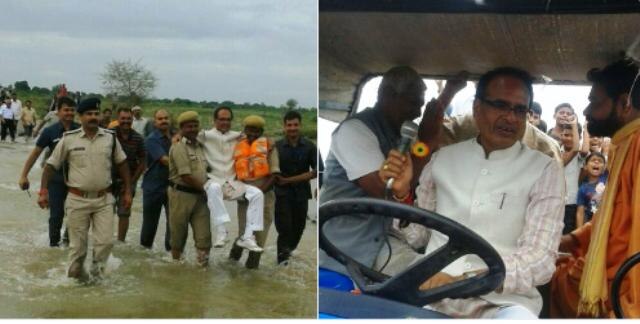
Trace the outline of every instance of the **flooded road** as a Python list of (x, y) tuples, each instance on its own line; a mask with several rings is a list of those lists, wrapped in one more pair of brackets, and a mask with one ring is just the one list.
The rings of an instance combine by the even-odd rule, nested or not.
[[(190, 236), (185, 251), (186, 262), (179, 264), (168, 261), (168, 253), (164, 251), (164, 214), (161, 219), (153, 250), (147, 250), (139, 247), (139, 237), (142, 220), (141, 190), (136, 191), (126, 243), (115, 245), (108, 263), (104, 280), (94, 285), (80, 285), (66, 277), (68, 249), (48, 247), (48, 211), (42, 210), (36, 204), (41, 172), (39, 160), (30, 173), (31, 197), (17, 188), (17, 182), (23, 163), (34, 145), (0, 143), (0, 290), (0, 318), (283, 318), (316, 318), (316, 225), (308, 221), (302, 240), (288, 267), (280, 267), (276, 265), (275, 226), (271, 227), (267, 245), (258, 270), (246, 270), (243, 257), (240, 264), (227, 259), (231, 243), (221, 249), (212, 249), (212, 259), (207, 270), (196, 266), (193, 241)], [(227, 203), (227, 207), (232, 214), (231, 235), (236, 234), (235, 203)], [(311, 218), (316, 218), (316, 201), (309, 204)]]

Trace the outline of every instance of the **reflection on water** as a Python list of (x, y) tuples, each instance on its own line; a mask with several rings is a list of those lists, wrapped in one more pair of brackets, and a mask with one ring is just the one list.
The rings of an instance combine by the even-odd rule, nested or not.
[[(0, 154), (3, 162), (0, 171), (0, 317), (29, 318), (216, 318), (249, 318), (316, 317), (316, 225), (308, 222), (299, 250), (288, 267), (276, 266), (275, 227), (271, 228), (270, 235), (259, 270), (244, 269), (244, 257), (239, 264), (227, 258), (230, 244), (222, 249), (212, 249), (212, 259), (209, 268), (205, 269), (196, 266), (193, 242), (189, 237), (183, 264), (171, 262), (163, 248), (164, 224), (161, 220), (153, 250), (145, 250), (138, 245), (141, 222), (141, 190), (134, 200), (133, 211), (126, 243), (115, 245), (107, 266), (105, 279), (97, 283), (82, 285), (66, 277), (68, 249), (48, 247), (47, 221), (48, 212), (40, 210), (36, 204), (41, 169), (36, 165), (30, 174), (31, 198), (17, 188), (17, 179), (23, 163), (32, 146), (1, 143)], [(229, 233), (237, 233), (234, 218)], [(230, 202), (227, 206), (231, 212), (235, 209), (235, 204)], [(315, 218), (315, 202), (309, 206)]]

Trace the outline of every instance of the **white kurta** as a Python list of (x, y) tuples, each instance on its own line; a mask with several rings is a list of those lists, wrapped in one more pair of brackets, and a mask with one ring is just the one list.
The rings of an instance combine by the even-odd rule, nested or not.
[[(487, 159), (484, 151), (475, 138), (461, 143), (445, 147), (435, 154), (423, 173), (417, 190), (419, 207), (435, 211), (468, 227), (489, 242), (503, 258), (507, 272), (502, 293), (492, 292), (480, 298), (497, 305), (519, 304), (538, 314), (542, 305), (542, 300), (535, 287), (549, 280), (555, 268), (555, 255), (562, 227), (564, 182), (560, 165), (553, 159), (518, 142), (509, 148), (492, 152)], [(475, 254), (462, 257), (442, 270), (448, 274), (457, 276), (472, 270), (486, 269), (485, 264)], [(433, 231), (426, 252), (430, 253), (447, 242), (447, 236)], [(548, 173), (552, 173), (554, 177), (548, 177)], [(535, 273), (527, 272), (533, 268)]]

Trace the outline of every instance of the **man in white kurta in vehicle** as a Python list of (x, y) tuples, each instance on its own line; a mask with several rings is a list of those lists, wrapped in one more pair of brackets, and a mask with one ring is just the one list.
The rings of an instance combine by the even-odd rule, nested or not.
[[(418, 206), (439, 213), (466, 226), (489, 242), (501, 256), (506, 268), (506, 278), (497, 290), (482, 296), (464, 299), (445, 299), (428, 306), (451, 316), (468, 318), (473, 317), (535, 319), (542, 308), (542, 299), (535, 287), (550, 281), (555, 268), (556, 253), (563, 225), (564, 181), (561, 164), (551, 157), (530, 149), (521, 140), (526, 126), (526, 116), (532, 101), (532, 78), (527, 72), (513, 68), (498, 68), (483, 75), (479, 80), (472, 112), (479, 130), (479, 137), (442, 148), (435, 153), (422, 171), (416, 193)], [(456, 260), (424, 283), (420, 289), (430, 289), (486, 271), (486, 265), (475, 255), (467, 255)], [(412, 160), (392, 149), (379, 174), (382, 180), (396, 178), (393, 189), (395, 197), (406, 197), (412, 194), (409, 185), (412, 175)], [(432, 230), (426, 246), (426, 254), (431, 253), (447, 242), (447, 236)], [(414, 230), (423, 232), (423, 237), (427, 237), (428, 230), (420, 225), (412, 225)]]

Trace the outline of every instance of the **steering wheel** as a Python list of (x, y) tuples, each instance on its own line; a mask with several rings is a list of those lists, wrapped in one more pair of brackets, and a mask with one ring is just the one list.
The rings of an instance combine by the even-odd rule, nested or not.
[(620, 303), (620, 288), (622, 281), (628, 272), (636, 265), (640, 262), (640, 252), (627, 259), (621, 266), (617, 272), (612, 283), (611, 290), (611, 296), (612, 306), (614, 313), (617, 318), (625, 318)]
[[(327, 254), (343, 264), (362, 293), (402, 302), (420, 307), (445, 298), (468, 298), (488, 293), (496, 289), (505, 279), (505, 267), (501, 257), (493, 247), (477, 234), (460, 224), (436, 213), (399, 203), (374, 198), (350, 198), (328, 201), (319, 207), (319, 245)], [(328, 240), (322, 228), (331, 218), (355, 214), (365, 214), (399, 219), (423, 225), (447, 235), (449, 239), (446, 244), (392, 278), (360, 263), (344, 253)], [(473, 277), (424, 291), (418, 290), (421, 284), (458, 258), (468, 254), (476, 254), (487, 264), (488, 271)]]

